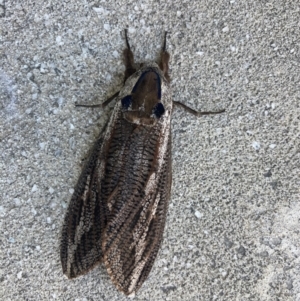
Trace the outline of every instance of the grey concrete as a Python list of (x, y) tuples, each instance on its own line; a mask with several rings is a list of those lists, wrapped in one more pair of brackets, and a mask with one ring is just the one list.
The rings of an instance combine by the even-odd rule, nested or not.
[(299, 1), (248, 1), (244, 0), (218, 1), (81, 1), (75, 0), (19, 1), (0, 0), (0, 123), (1, 146), (0, 185), (1, 196), (0, 211), (0, 300), (126, 300), (111, 283), (104, 268), (99, 266), (88, 274), (75, 280), (67, 280), (62, 274), (59, 258), (59, 236), (65, 211), (81, 169), (83, 159), (110, 115), (111, 110), (74, 108), (74, 101), (90, 103), (104, 100), (122, 86), (124, 68), (121, 57), (124, 42), (122, 31), (127, 25), (137, 62), (150, 61), (158, 57), (164, 30), (169, 30), (168, 49), (171, 54), (171, 74), (174, 100), (180, 101), (200, 110), (226, 109), (226, 113), (220, 116), (196, 118), (177, 108), (173, 115), (173, 189), (163, 245), (150, 276), (136, 296), (136, 300), (300, 300), (300, 262), (299, 141), (300, 89), (299, 54), (300, 18)]

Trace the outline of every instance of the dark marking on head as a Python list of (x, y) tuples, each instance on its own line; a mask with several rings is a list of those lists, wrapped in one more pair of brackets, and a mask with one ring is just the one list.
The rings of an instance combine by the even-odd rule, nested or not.
[(132, 102), (132, 96), (130, 95), (128, 95), (124, 97), (121, 101), (123, 109), (128, 109), (130, 106)]
[(164, 107), (162, 103), (158, 103), (154, 106), (153, 110), (153, 114), (158, 118), (159, 118), (163, 115), (165, 111)]

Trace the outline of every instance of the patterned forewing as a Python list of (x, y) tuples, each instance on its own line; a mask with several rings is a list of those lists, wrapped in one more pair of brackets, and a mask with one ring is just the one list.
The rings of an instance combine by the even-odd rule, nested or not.
[(163, 166), (163, 170), (160, 175), (158, 184), (157, 189), (157, 199), (158, 201), (156, 211), (151, 220), (148, 232), (144, 231), (146, 236), (147, 245), (143, 254), (143, 258), (145, 262), (142, 273), (139, 273), (137, 278), (132, 277), (131, 285), (128, 290), (129, 294), (133, 291), (137, 291), (141, 286), (148, 276), (151, 270), (159, 249), (161, 243), (163, 238), (164, 229), (165, 225), (171, 190), (172, 179), (171, 156), (171, 136), (169, 139), (168, 148)]
[(61, 260), (63, 271), (69, 278), (73, 278), (85, 273), (91, 269), (102, 260), (102, 254), (101, 245), (103, 232), (106, 222), (106, 218), (105, 209), (99, 197), (99, 174), (97, 171), (102, 163), (100, 154), (103, 140), (102, 134), (92, 149), (90, 156), (81, 174), (72, 197), (65, 217), (62, 233), (60, 252)]
[(107, 154), (105, 171), (101, 187), (101, 194), (107, 207), (106, 211), (108, 220), (103, 241), (103, 250), (106, 267), (113, 281), (120, 290), (127, 294), (137, 290), (149, 274), (161, 242), (166, 216), (171, 184), (170, 146), (170, 127), (169, 122), (159, 123), (152, 127), (133, 124), (119, 118), (115, 125)]

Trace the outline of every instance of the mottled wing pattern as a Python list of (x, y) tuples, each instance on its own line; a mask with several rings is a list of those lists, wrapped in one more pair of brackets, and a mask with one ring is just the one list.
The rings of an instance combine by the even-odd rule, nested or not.
[[(147, 64), (136, 72), (133, 57), (125, 29), (125, 34), (127, 47), (124, 51), (126, 85), (117, 94), (118, 100), (111, 118), (105, 131), (97, 141), (89, 159), (79, 179), (67, 211), (62, 232), (61, 247), (61, 260), (64, 273), (70, 278), (76, 277), (87, 272), (99, 262), (103, 261), (112, 280), (119, 290), (128, 295), (137, 291), (146, 279), (151, 270), (162, 240), (171, 188), (171, 141), (170, 122), (173, 103), (169, 86), (170, 79), (168, 72), (169, 55), (166, 51), (166, 33), (159, 67), (156, 63)], [(174, 102), (196, 116), (221, 113), (225, 110), (215, 112), (197, 112), (178, 102)], [(106, 106), (113, 98), (109, 98), (102, 106)]]
[(103, 133), (94, 145), (89, 158), (82, 172), (69, 205), (65, 218), (62, 233), (60, 253), (63, 271), (69, 278), (74, 278), (87, 272), (97, 264), (102, 261), (103, 256), (101, 247), (103, 232), (106, 222), (106, 217), (99, 193), (99, 173), (97, 172), (101, 164), (101, 152), (103, 140)]
[[(122, 112), (117, 110), (114, 122), (108, 127), (109, 133), (105, 132), (97, 141), (92, 151), (89, 159), (79, 179), (66, 214), (62, 232), (61, 247), (61, 260), (64, 273), (71, 279), (87, 272), (104, 259), (109, 275), (117, 287), (126, 294), (137, 291), (149, 274), (161, 243), (162, 239), (171, 187), (171, 143), (170, 122), (158, 122), (153, 126), (148, 126), (141, 124), (135, 124), (128, 122), (121, 117)], [(103, 142), (105, 134), (110, 136), (109, 141)]]
[(112, 280), (118, 288), (126, 294), (137, 291), (147, 277), (151, 269), (162, 239), (171, 187), (171, 148), (170, 125), (169, 121), (151, 126), (130, 123), (121, 118), (117, 118), (111, 137), (110, 144), (107, 152), (105, 173), (101, 185), (101, 194), (106, 205), (107, 223), (104, 235), (102, 248), (105, 265)]

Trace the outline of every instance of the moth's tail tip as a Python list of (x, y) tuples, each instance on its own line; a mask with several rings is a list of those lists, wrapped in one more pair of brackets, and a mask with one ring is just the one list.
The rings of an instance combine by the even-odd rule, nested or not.
[(69, 269), (65, 266), (62, 266), (62, 270), (63, 276), (65, 279), (70, 279), (68, 280), (76, 278), (76, 275), (73, 275), (75, 274), (71, 272), (73, 271), (67, 270)]
[(63, 277), (66, 279), (72, 279), (71, 275), (70, 275), (65, 271), (63, 269)]
[(135, 291), (132, 292), (127, 295), (128, 299), (129, 298), (133, 299), (135, 296)]

